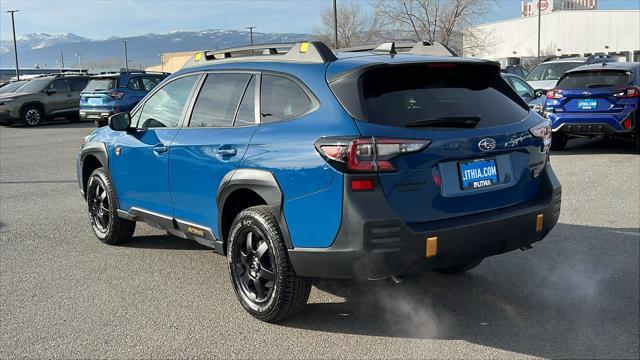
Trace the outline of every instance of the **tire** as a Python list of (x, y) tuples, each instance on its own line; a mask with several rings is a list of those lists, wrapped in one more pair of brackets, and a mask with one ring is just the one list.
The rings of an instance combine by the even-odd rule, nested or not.
[(21, 115), (21, 120), (24, 125), (32, 127), (38, 126), (42, 122), (43, 118), (43, 114), (41, 108), (35, 105), (28, 105), (22, 110)]
[(476, 260), (466, 263), (441, 268), (433, 269), (433, 271), (443, 274), (447, 275), (451, 275), (460, 274), (468, 271), (478, 266), (482, 261), (482, 259)]
[(123, 243), (131, 238), (135, 230), (136, 221), (131, 221), (120, 218), (117, 214), (117, 203), (115, 191), (109, 177), (103, 168), (97, 168), (90, 176), (87, 182), (86, 195), (90, 222), (94, 233), (98, 239), (104, 243), (112, 245)]
[(566, 147), (568, 139), (568, 136), (563, 134), (553, 134), (552, 137), (551, 150), (562, 150)]
[(277, 323), (297, 314), (302, 310), (308, 299), (311, 287), (311, 279), (296, 275), (289, 260), (286, 247), (280, 230), (276, 220), (269, 206), (255, 206), (242, 211), (237, 215), (231, 228), (227, 253), (229, 272), (233, 287), (237, 297), (246, 311), (259, 320), (272, 323)]

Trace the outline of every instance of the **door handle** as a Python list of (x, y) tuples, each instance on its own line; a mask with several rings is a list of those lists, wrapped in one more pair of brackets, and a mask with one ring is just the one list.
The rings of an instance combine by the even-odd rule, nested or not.
[(222, 156), (234, 156), (237, 154), (237, 150), (227, 145), (222, 145), (224, 146), (220, 146), (217, 150), (217, 153)]
[(164, 153), (168, 151), (168, 147), (163, 145), (156, 145), (153, 149), (154, 153), (159, 154)]

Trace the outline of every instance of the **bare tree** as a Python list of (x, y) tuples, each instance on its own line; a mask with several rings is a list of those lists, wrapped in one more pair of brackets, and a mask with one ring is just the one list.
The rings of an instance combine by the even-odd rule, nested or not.
[[(485, 46), (486, 34), (480, 34), (476, 31), (472, 31), (473, 24), (489, 11), (491, 1), (487, 0), (377, 0), (374, 4), (378, 17), (384, 19), (388, 28), (395, 30), (408, 32), (409, 36), (416, 41), (437, 41), (463, 52), (477, 52), (480, 48)], [(463, 42), (463, 37), (465, 43), (471, 44), (467, 48)]]
[[(371, 15), (362, 9), (357, 1), (340, 1), (338, 4), (337, 19), (338, 41), (340, 47), (351, 47), (375, 43), (380, 39), (382, 30), (381, 23), (377, 17)], [(334, 36), (334, 16), (332, 6), (322, 10), (321, 18), (322, 25), (314, 31), (317, 38), (333, 48), (336, 47)]]

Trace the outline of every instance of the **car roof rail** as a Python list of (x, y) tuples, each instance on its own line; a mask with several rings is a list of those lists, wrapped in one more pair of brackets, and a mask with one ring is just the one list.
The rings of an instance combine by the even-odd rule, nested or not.
[(323, 42), (317, 41), (303, 41), (294, 43), (281, 43), (263, 44), (230, 48), (210, 51), (198, 52), (185, 64), (184, 68), (202, 65), (211, 62), (219, 62), (232, 60), (251, 61), (289, 61), (300, 62), (323, 63), (334, 61), (338, 58), (335, 55)]
[(447, 46), (439, 42), (435, 42), (423, 41), (419, 42), (397, 41), (392, 41), (377, 45), (368, 45), (337, 49), (336, 52), (372, 52), (378, 54), (395, 54), (399, 52), (403, 52), (411, 54), (434, 56), (459, 56), (456, 52)]

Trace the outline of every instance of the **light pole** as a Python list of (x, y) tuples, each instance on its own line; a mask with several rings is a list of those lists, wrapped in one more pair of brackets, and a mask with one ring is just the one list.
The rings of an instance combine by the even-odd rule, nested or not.
[(19, 66), (18, 61), (17, 46), (16, 39), (15, 26), (14, 13), (20, 11), (18, 10), (8, 10), (6, 12), (11, 14), (12, 22), (13, 37), (14, 49), (15, 64), (16, 80), (20, 80), (19, 75)]
[(336, 0), (333, 0), (334, 23), (334, 32), (335, 48), (338, 49), (339, 47), (338, 40), (338, 36), (337, 17), (337, 4)]
[(64, 58), (62, 49), (60, 49), (60, 59), (62, 68), (64, 68)]
[(541, 1), (543, 0), (538, 0), (538, 38), (537, 51), (537, 55), (538, 59), (540, 57), (541, 39), (541, 11), (542, 13), (541, 5)]
[(125, 71), (128, 72), (129, 72), (128, 56), (127, 49), (127, 41), (125, 40), (123, 40), (124, 47), (125, 65)]
[(245, 28), (248, 29), (250, 33), (250, 45), (254, 46), (253, 37), (253, 29), (257, 27), (254, 26), (249, 26)]
[(82, 54), (76, 53), (75, 55), (78, 59), (79, 72), (82, 72), (81, 60)]

